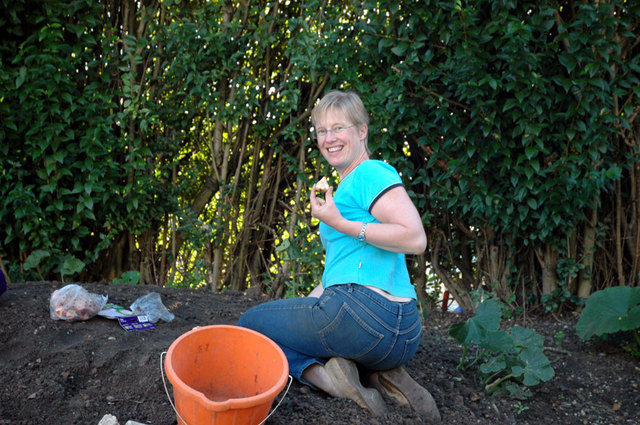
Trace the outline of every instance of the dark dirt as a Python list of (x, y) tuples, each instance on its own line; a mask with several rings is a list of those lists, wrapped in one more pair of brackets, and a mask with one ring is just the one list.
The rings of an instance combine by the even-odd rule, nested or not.
[[(159, 322), (156, 329), (127, 333), (113, 320), (97, 317), (81, 322), (54, 321), (49, 316), (49, 296), (62, 284), (49, 282), (11, 284), (8, 291), (0, 297), (0, 424), (81, 424), (96, 425), (105, 414), (113, 414), (123, 425), (129, 420), (156, 425), (177, 424), (176, 417), (164, 389), (160, 367), (160, 357), (177, 337), (197, 326), (215, 324), (235, 324), (242, 312), (260, 302), (266, 301), (265, 296), (239, 293), (216, 294), (204, 291), (99, 283), (81, 284), (90, 292), (108, 294), (110, 302), (128, 306), (139, 297), (153, 291), (159, 292), (165, 305), (177, 317), (170, 323)], [(449, 325), (464, 319), (455, 313), (435, 313), (425, 326), (421, 348), (407, 367), (412, 376), (433, 394), (445, 424), (638, 424), (640, 416), (640, 362), (619, 347), (619, 342), (585, 342), (578, 339), (574, 331), (576, 316), (535, 318), (524, 324), (545, 336), (546, 352), (556, 372), (556, 377), (533, 388), (533, 396), (523, 401), (486, 395), (475, 380), (473, 371), (460, 372), (456, 368), (462, 352), (462, 347), (448, 336)], [(384, 417), (373, 417), (350, 400), (334, 399), (294, 382), (281, 404), (266, 423), (275, 424), (420, 424), (426, 422), (409, 409), (395, 406), (389, 400), (389, 411)], [(556, 343), (560, 331), (566, 335), (559, 348)]]

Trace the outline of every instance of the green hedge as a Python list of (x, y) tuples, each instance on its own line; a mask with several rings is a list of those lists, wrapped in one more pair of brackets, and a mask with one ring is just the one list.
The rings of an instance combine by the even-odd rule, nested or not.
[[(357, 90), (372, 114), (370, 143), (375, 156), (395, 164), (422, 213), (429, 236), (428, 256), (410, 259), (431, 266), (464, 306), (473, 309), (468, 292), (483, 287), (495, 290), (504, 301), (518, 305), (541, 299), (550, 306), (575, 299), (581, 281), (593, 289), (635, 279), (639, 247), (630, 242), (640, 230), (633, 224), (638, 134), (639, 61), (640, 7), (625, 0), (603, 2), (433, 1), (298, 2), (254, 4), (249, 8), (215, 2), (165, 2), (156, 4), (90, 1), (4, 2), (0, 22), (0, 113), (3, 123), (0, 133), (0, 256), (13, 280), (58, 278), (62, 275), (83, 279), (112, 279), (129, 270), (140, 270), (142, 283), (198, 285), (205, 280), (213, 289), (258, 285), (282, 295), (282, 284), (295, 281), (302, 291), (314, 283), (321, 254), (306, 202), (310, 181), (327, 172), (309, 137), (308, 114), (315, 100), (331, 87)], [(424, 279), (424, 266), (411, 269), (415, 279)]]

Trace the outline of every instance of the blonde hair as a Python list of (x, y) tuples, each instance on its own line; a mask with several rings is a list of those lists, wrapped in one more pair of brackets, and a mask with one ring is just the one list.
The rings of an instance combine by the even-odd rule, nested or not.
[[(359, 128), (363, 124), (369, 125), (369, 115), (360, 97), (355, 92), (349, 91), (331, 90), (326, 95), (321, 98), (311, 112), (311, 117), (314, 128), (320, 119), (326, 115), (329, 110), (337, 110), (345, 114), (348, 120)], [(368, 131), (364, 141), (367, 154), (371, 153), (368, 146)]]

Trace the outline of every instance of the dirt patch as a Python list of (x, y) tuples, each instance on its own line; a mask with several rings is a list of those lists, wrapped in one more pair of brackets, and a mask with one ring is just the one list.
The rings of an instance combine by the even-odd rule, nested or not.
[[(63, 285), (49, 281), (9, 285), (9, 291), (0, 297), (0, 424), (97, 424), (106, 413), (115, 415), (123, 425), (129, 419), (153, 425), (177, 424), (176, 417), (164, 389), (160, 369), (160, 357), (177, 337), (197, 326), (216, 324), (235, 324), (240, 315), (250, 307), (266, 300), (263, 296), (239, 293), (214, 294), (206, 291), (99, 283), (82, 284), (88, 291), (109, 295), (109, 301), (128, 306), (137, 298), (152, 291), (160, 293), (164, 304), (177, 317), (170, 323), (159, 322), (156, 329), (137, 332), (125, 332), (116, 321), (97, 317), (83, 322), (70, 323), (50, 320), (48, 306), (50, 294)], [(437, 313), (426, 324), (420, 350), (407, 368), (417, 381), (431, 391), (439, 407), (445, 424), (638, 424), (640, 404), (640, 362), (621, 349), (616, 343), (584, 343), (575, 334), (576, 315), (559, 318), (538, 318), (524, 324), (545, 336), (547, 346), (555, 349), (545, 352), (552, 361), (557, 376), (551, 380), (533, 388), (533, 398), (523, 401), (487, 396), (471, 371), (462, 373), (456, 369), (462, 350), (448, 335), (449, 325), (463, 319), (454, 313)], [(280, 406), (266, 423), (275, 424), (419, 424), (427, 422), (408, 409), (397, 407), (389, 400), (389, 412), (383, 417), (373, 417), (349, 400), (334, 399), (294, 382)], [(560, 331), (566, 335), (558, 348), (555, 337)]]

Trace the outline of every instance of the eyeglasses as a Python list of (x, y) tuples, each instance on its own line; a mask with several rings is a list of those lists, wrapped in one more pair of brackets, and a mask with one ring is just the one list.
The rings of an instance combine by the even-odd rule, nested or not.
[(316, 130), (315, 133), (317, 139), (322, 139), (326, 138), (329, 132), (334, 133), (332, 134), (336, 135), (340, 134), (346, 130), (355, 126), (355, 123), (354, 125), (346, 126), (339, 126), (341, 125), (336, 126), (331, 129), (324, 129)]

